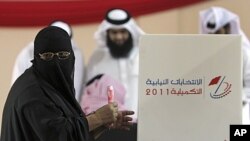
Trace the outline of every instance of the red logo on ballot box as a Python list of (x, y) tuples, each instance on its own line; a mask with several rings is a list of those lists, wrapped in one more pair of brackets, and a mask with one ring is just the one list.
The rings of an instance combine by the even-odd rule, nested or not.
[(215, 99), (221, 98), (229, 94), (231, 91), (232, 84), (228, 83), (226, 80), (226, 76), (216, 76), (218, 77), (214, 77), (210, 82), (208, 85), (208, 86), (214, 88), (211, 90), (215, 90), (212, 92), (210, 92), (210, 96)]

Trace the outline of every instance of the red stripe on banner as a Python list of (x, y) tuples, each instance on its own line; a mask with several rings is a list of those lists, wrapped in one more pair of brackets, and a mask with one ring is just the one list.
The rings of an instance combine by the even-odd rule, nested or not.
[(63, 20), (71, 24), (82, 24), (94, 22), (98, 22), (102, 20), (106, 11), (111, 8), (117, 7), (126, 9), (130, 12), (132, 16), (138, 16), (155, 12), (174, 8), (191, 4), (198, 2), (205, 1), (203, 0), (180, 0), (176, 1), (170, 0), (132, 0), (134, 1), (126, 0), (121, 1), (115, 0), (60, 0), (62, 1), (56, 0), (52, 1), (44, 0), (43, 1), (39, 0), (12, 0), (8, 1), (0, 0), (0, 26), (40, 26), (47, 25), (52, 21), (58, 19)]
[(100, 22), (103, 18), (105, 13), (108, 9), (117, 7), (125, 9), (130, 12), (132, 16), (138, 16), (151, 13), (174, 8), (187, 5), (197, 3), (205, 0), (132, 0), (134, 1), (126, 0), (119, 1), (117, 0), (56, 0), (52, 1), (44, 0), (14, 0), (8, 1), (0, 0), (0, 26), (41, 26), (48, 25), (51, 21), (58, 20), (63, 20), (71, 24), (83, 24), (95, 22)]

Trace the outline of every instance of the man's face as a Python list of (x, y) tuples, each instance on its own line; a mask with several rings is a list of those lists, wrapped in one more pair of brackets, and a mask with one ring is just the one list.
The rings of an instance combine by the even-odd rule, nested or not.
[(219, 29), (213, 34), (230, 34), (229, 30), (223, 27)]
[(117, 29), (115, 29), (112, 28), (107, 30), (107, 47), (108, 47), (111, 54), (114, 58), (127, 58), (130, 53), (133, 47), (133, 42), (132, 37), (130, 33), (127, 29), (123, 28)]
[(231, 33), (230, 28), (230, 24), (228, 24), (224, 26), (219, 29), (214, 33), (209, 33), (212, 34), (230, 34)]
[(118, 46), (121, 46), (128, 40), (129, 36), (129, 31), (124, 28), (120, 28), (122, 29), (110, 29), (107, 31), (107, 35), (108, 35), (110, 40)]

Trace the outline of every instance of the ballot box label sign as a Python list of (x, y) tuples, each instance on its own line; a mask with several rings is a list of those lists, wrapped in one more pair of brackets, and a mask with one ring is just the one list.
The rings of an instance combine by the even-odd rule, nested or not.
[(202, 95), (203, 93), (203, 78), (199, 77), (195, 78), (188, 79), (184, 78), (179, 78), (175, 79), (171, 78), (162, 79), (158, 78), (154, 79), (152, 78), (148, 78), (145, 83), (146, 85), (145, 95), (151, 96), (155, 96), (159, 95), (164, 96), (164, 95), (173, 96), (178, 96), (197, 95)]
[(145, 95), (150, 96), (158, 96), (156, 95), (163, 96), (165, 95), (170, 96), (185, 96), (192, 95), (201, 96), (205, 94), (205, 89), (207, 86), (207, 94), (208, 96), (209, 94), (212, 99), (217, 99), (222, 98), (231, 93), (232, 85), (231, 83), (227, 81), (227, 77), (225, 76), (218, 76), (206, 78), (203, 75), (202, 77), (198, 77), (189, 79), (183, 78), (179, 78), (175, 79), (169, 78), (162, 79), (158, 78), (155, 79), (151, 78), (146, 79), (145, 84), (146, 84)]
[(250, 134), (250, 125), (230, 125), (230, 141), (245, 141), (249, 140)]

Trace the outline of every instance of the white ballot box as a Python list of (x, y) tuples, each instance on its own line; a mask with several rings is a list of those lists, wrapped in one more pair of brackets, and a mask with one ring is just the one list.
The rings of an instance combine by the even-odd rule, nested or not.
[(140, 51), (139, 64), (139, 92), (138, 141), (229, 141), (229, 128), (231, 124), (241, 124), (242, 96), (242, 64), (241, 37), (236, 35), (145, 35), (141, 38), (139, 47)]

